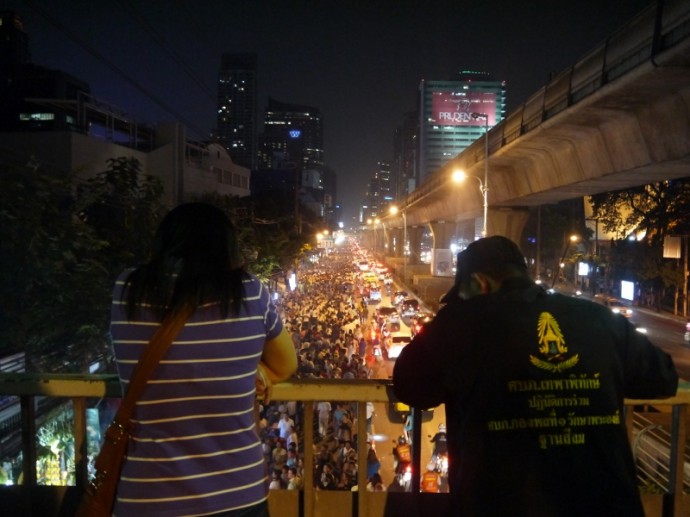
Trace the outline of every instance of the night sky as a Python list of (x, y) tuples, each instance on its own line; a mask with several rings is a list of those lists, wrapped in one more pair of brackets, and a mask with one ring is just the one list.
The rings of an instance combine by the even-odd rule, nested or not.
[(259, 115), (261, 119), (268, 95), (282, 102), (311, 105), (320, 109), (323, 114), (325, 161), (338, 174), (338, 196), (347, 224), (352, 222), (377, 162), (393, 159), (393, 131), (401, 123), (404, 112), (415, 110), (419, 80), (448, 80), (462, 70), (486, 71), (506, 83), (509, 112), (547, 82), (549, 75), (567, 68), (650, 3), (646, 0), (576, 0), (391, 1), (131, 0), (0, 0), (0, 8), (17, 11), (22, 17), (34, 64), (64, 71), (88, 82), (94, 96), (128, 111), (144, 123), (179, 120), (188, 126), (190, 138), (206, 138), (215, 125), (217, 75), (222, 52), (257, 52), (259, 61)]

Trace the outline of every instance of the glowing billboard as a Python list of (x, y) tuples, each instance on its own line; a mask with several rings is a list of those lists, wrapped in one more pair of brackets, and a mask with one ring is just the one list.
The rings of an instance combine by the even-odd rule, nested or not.
[(432, 92), (432, 111), (431, 116), (435, 124), (449, 126), (484, 126), (487, 122), (482, 118), (473, 118), (471, 113), (488, 115), (488, 125), (493, 127), (496, 123), (496, 93), (448, 90)]

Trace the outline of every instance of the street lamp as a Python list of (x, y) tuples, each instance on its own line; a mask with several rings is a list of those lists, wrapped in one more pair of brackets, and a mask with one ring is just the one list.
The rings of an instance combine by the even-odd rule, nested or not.
[(485, 237), (488, 235), (486, 229), (486, 215), (488, 204), (488, 190), (489, 146), (488, 134), (489, 130), (489, 119), (488, 114), (473, 112), (469, 115), (476, 120), (483, 119), (485, 124), (485, 131), (484, 135), (485, 145), (484, 182), (483, 180), (484, 188), (482, 192), (484, 197), (484, 225), (483, 236)]
[(479, 182), (479, 186), (483, 199), (483, 216), (482, 237), (487, 237), (487, 227), (488, 205), (488, 187), (486, 183), (486, 178), (483, 182), (478, 176), (469, 176), (462, 170), (458, 169), (453, 172), (452, 177), (454, 182), (458, 183), (463, 181), (467, 178), (473, 178)]
[(403, 268), (402, 267), (403, 274), (403, 281), (405, 281), (406, 264), (405, 249), (407, 240), (406, 221), (406, 215), (404, 210), (400, 209), (396, 205), (391, 205), (388, 212), (392, 215), (396, 215), (399, 211), (401, 213), (403, 221), (403, 239), (402, 246)]
[(563, 253), (560, 260), (558, 264), (558, 272), (554, 276), (552, 282), (551, 288), (555, 287), (556, 280), (560, 275), (565, 265), (564, 261), (568, 250), (569, 250), (571, 244), (575, 243), (580, 239), (579, 235), (574, 234), (569, 236), (567, 240), (565, 240), (564, 248)]

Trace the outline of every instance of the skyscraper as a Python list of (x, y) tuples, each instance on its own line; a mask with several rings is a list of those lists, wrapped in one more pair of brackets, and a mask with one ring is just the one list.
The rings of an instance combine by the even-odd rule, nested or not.
[(505, 82), (493, 80), (490, 75), (484, 72), (462, 71), (458, 78), (445, 81), (421, 81), (419, 88), (420, 115), (417, 169), (417, 178), (420, 184), (431, 174), (460, 153), (474, 141), (484, 135), (485, 131), (500, 122), (505, 116), (506, 105)]
[(267, 176), (280, 171), (294, 171), (294, 181), (296, 197), (302, 205), (307, 207), (315, 214), (328, 222), (333, 216), (336, 183), (334, 173), (324, 167), (323, 132), (322, 117), (319, 109), (311, 106), (285, 103), (269, 98), (264, 114), (264, 131), (260, 138), (258, 157), (259, 173), (255, 177)]
[(394, 156), (392, 182), (392, 191), (394, 199), (399, 202), (415, 189), (417, 183), (415, 177), (415, 169), (417, 153), (418, 125), (418, 116), (416, 112), (409, 112), (405, 114), (401, 125), (396, 128), (394, 136)]
[(321, 170), (323, 166), (323, 134), (322, 119), (320, 110), (314, 107), (280, 102), (269, 97), (264, 116), (264, 132), (261, 138), (259, 154), (259, 164), (261, 169), (271, 169), (284, 168), (283, 163), (290, 163), (302, 170), (307, 169), (316, 169)]
[(390, 164), (387, 162), (377, 162), (377, 169), (370, 178), (360, 212), (360, 223), (365, 223), (367, 219), (385, 216), (388, 212), (389, 207), (393, 204), (394, 198), (393, 192), (394, 186), (392, 181)]
[(257, 55), (253, 53), (240, 53), (238, 54), (223, 54), (219, 73), (218, 88), (217, 139), (228, 149), (234, 163), (252, 169), (256, 168), (257, 146)]
[(0, 64), (16, 63), (29, 63), (30, 57), (28, 42), (28, 36), (23, 28), (23, 24), (19, 15), (12, 11), (0, 11)]

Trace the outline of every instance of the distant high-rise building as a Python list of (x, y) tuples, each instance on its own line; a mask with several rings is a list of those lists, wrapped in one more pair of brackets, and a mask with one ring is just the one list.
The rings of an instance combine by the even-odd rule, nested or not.
[(392, 180), (391, 168), (389, 162), (378, 162), (376, 171), (370, 179), (360, 213), (361, 218), (360, 222), (365, 223), (367, 219), (371, 219), (385, 215), (394, 201), (393, 191), (394, 187)]
[(314, 107), (280, 102), (269, 97), (264, 116), (264, 131), (260, 139), (259, 164), (261, 169), (271, 169), (284, 168), (284, 163), (291, 163), (300, 168), (321, 169), (323, 165), (323, 134), (322, 119), (320, 110)]
[[(450, 160), (459, 154), (473, 142), (484, 135), (486, 131), (504, 119), (506, 107), (505, 82), (493, 80), (490, 75), (484, 72), (462, 71), (458, 78), (445, 81), (421, 81), (419, 88), (419, 131), (417, 163), (417, 177), (420, 183)], [(487, 115), (486, 121), (482, 115)]]
[(218, 85), (217, 137), (219, 142), (227, 148), (234, 162), (242, 166), (252, 169), (256, 168), (257, 144), (257, 108), (258, 104), (257, 91), (257, 55), (253, 53), (240, 53), (238, 54), (223, 54), (219, 74)]
[(405, 114), (401, 125), (396, 128), (394, 139), (394, 158), (392, 176), (392, 189), (394, 199), (398, 202), (403, 199), (411, 192), (415, 189), (417, 182), (415, 176), (415, 167), (417, 151), (418, 117), (416, 112), (409, 112)]
[(332, 222), (334, 211), (336, 189), (335, 174), (324, 166), (323, 129), (321, 112), (317, 107), (286, 103), (269, 98), (264, 114), (263, 126), (264, 130), (259, 140), (258, 164), (263, 176), (270, 176), (269, 171), (278, 171), (293, 170), (300, 203), (328, 223)]
[(21, 64), (30, 62), (30, 57), (28, 41), (28, 36), (24, 31), (22, 22), (20, 16), (16, 13), (12, 11), (0, 11), (0, 64), (6, 64), (10, 63), (17, 64)]

